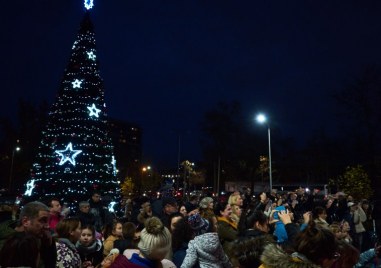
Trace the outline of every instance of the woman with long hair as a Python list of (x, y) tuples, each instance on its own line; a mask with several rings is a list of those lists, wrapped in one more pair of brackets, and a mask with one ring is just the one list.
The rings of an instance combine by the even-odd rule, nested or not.
[(57, 252), (57, 257), (56, 268), (80, 268), (82, 265), (80, 256), (75, 246), (81, 235), (81, 221), (77, 218), (66, 218), (57, 223), (56, 230), (58, 237), (56, 244)]

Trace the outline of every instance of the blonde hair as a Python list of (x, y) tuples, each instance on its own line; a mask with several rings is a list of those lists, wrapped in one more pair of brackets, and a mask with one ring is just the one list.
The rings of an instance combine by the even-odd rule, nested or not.
[(172, 238), (169, 231), (157, 217), (152, 217), (147, 219), (145, 223), (145, 228), (141, 232), (140, 240), (138, 244), (138, 249), (139, 247), (141, 253), (148, 259), (155, 260), (162, 260), (169, 252), (171, 248), (171, 242)]
[(235, 192), (233, 193), (229, 196), (228, 203), (231, 205), (238, 205), (238, 202), (237, 202), (239, 198), (243, 199), (242, 198), (239, 192)]

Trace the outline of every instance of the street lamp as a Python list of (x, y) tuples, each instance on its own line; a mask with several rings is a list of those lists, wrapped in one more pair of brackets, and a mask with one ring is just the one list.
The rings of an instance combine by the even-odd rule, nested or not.
[(151, 169), (151, 167), (149, 166), (145, 167), (144, 168), (143, 166), (142, 171), (145, 172)]
[[(271, 151), (271, 137), (270, 128), (269, 124), (267, 124), (268, 130), (268, 147), (269, 153), (268, 151), (269, 157), (269, 179), (270, 193), (272, 190), (272, 168)], [(256, 121), (261, 124), (265, 124), (267, 121), (267, 119), (265, 115), (263, 114), (258, 114), (256, 118)]]
[(14, 159), (15, 153), (16, 151), (20, 151), (21, 149), (21, 148), (17, 146), (13, 148), (12, 153), (11, 163), (10, 172), (9, 179), (9, 183), (8, 187), (10, 193), (11, 191), (12, 178), (13, 172)]

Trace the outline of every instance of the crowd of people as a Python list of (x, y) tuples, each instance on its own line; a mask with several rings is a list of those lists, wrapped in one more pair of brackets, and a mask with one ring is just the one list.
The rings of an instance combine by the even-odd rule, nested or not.
[(187, 201), (177, 199), (168, 191), (158, 198), (151, 198), (140, 196), (123, 200), (119, 211), (111, 213), (107, 207), (107, 198), (103, 200), (100, 192), (95, 191), (90, 198), (79, 202), (77, 211), (70, 211), (59, 199), (53, 198), (46, 202), (34, 201), (23, 205), (20, 210), (11, 214), (0, 223), (0, 267), (53, 267), (74, 268), (143, 267), (147, 268), (238, 267), (242, 268), (253, 267), (269, 268), (282, 267), (344, 267), (381, 267), (379, 263), (379, 253), (381, 246), (377, 245), (377, 235), (373, 213), (373, 204), (368, 200), (354, 200), (351, 196), (340, 192), (333, 195), (317, 196), (315, 191), (311, 193), (298, 189), (292, 192), (278, 193), (274, 191), (270, 193), (262, 192), (255, 196), (247, 192), (233, 192), (225, 199), (208, 196), (190, 196)]

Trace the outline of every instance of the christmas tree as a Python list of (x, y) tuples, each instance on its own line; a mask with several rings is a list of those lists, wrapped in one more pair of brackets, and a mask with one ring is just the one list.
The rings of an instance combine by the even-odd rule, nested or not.
[[(116, 176), (116, 168), (112, 145), (108, 133), (106, 107), (104, 99), (104, 88), (99, 69), (99, 63), (97, 58), (94, 29), (90, 17), (90, 11), (87, 10), (82, 22), (76, 39), (72, 48), (71, 56), (63, 77), (55, 102), (52, 106), (35, 161), (31, 170), (31, 177), (27, 182), (24, 196), (26, 200), (36, 200), (54, 197), (60, 198), (63, 202), (67, 202), (72, 209), (77, 209), (77, 203), (88, 198), (93, 190), (98, 190), (105, 195), (110, 195), (115, 201), (119, 196), (120, 191)], [(85, 1), (86, 7), (91, 9), (92, 1)]]

